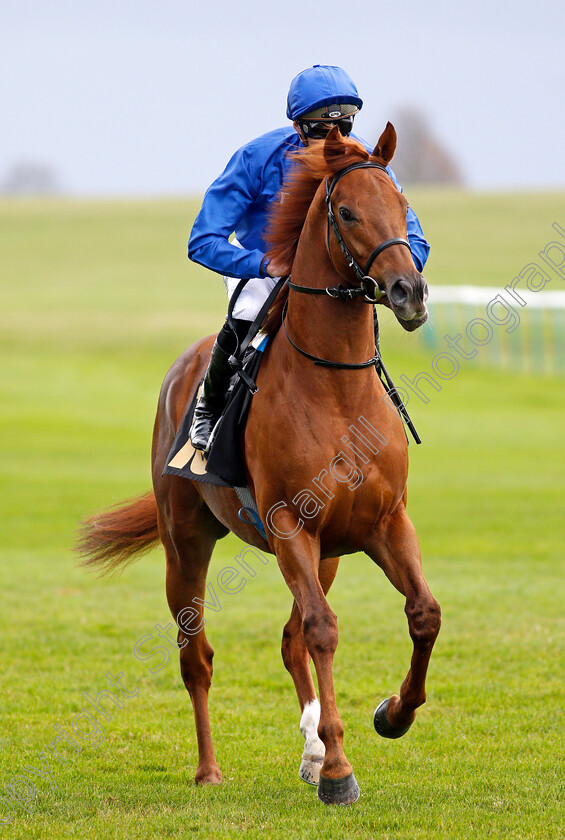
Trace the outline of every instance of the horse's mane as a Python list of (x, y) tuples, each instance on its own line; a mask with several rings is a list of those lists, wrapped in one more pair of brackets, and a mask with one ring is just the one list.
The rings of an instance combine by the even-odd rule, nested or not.
[[(280, 195), (280, 200), (274, 203), (268, 217), (265, 238), (269, 246), (268, 255), (270, 259), (291, 269), (304, 223), (309, 209), (317, 189), (324, 178), (333, 176), (338, 172), (351, 164), (366, 160), (370, 157), (369, 153), (359, 141), (351, 138), (343, 138), (336, 133), (324, 143), (305, 147), (290, 155), (294, 163), (285, 179)], [(273, 336), (280, 326), (283, 306), (288, 296), (288, 286), (285, 286), (270, 309), (261, 329), (267, 334)]]

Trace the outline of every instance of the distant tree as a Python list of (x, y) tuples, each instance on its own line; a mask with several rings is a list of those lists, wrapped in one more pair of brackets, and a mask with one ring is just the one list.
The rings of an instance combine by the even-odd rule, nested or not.
[(398, 137), (397, 148), (392, 165), (401, 184), (461, 184), (464, 180), (461, 170), (453, 156), (434, 134), (426, 117), (416, 108), (406, 107), (398, 110), (391, 119), (395, 127)]
[(13, 164), (0, 184), (0, 192), (6, 195), (21, 196), (49, 195), (60, 192), (57, 178), (53, 170), (49, 165), (28, 161), (22, 161)]

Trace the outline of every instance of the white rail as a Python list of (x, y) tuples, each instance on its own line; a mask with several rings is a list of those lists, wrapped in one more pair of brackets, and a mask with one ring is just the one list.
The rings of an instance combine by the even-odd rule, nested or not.
[[(431, 317), (419, 333), (425, 346), (445, 357), (446, 352), (454, 353), (449, 337), (459, 335), (476, 363), (512, 370), (533, 371), (560, 375), (565, 373), (565, 289), (555, 288), (533, 292), (516, 284), (515, 288), (472, 286), (430, 286), (428, 303)], [(559, 281), (554, 281), (552, 285), (557, 286)]]
[[(526, 307), (539, 309), (565, 309), (565, 290), (557, 290), (534, 292), (522, 290), (518, 284), (514, 292), (506, 290), (502, 287), (471, 286), (467, 285), (454, 286), (431, 285), (429, 289), (429, 303), (432, 307), (436, 303), (456, 303), (472, 305), (486, 305), (499, 295), (506, 299), (509, 305), (513, 305), (519, 310)], [(516, 299), (516, 295), (524, 301), (524, 305), (520, 304)]]

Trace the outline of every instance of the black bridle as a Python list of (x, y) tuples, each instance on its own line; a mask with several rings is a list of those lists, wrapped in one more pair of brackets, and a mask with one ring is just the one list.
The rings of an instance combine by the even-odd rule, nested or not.
[[(338, 172), (332, 181), (326, 178), (327, 230), (327, 241), (328, 251), (331, 261), (331, 230), (332, 230), (349, 266), (353, 270), (360, 282), (360, 287), (348, 287), (340, 284), (335, 288), (328, 287), (322, 289), (297, 285), (289, 281), (289, 288), (308, 294), (323, 294), (344, 301), (360, 299), (366, 303), (374, 304), (379, 302), (386, 296), (386, 292), (380, 289), (375, 279), (369, 276), (369, 272), (376, 258), (385, 250), (394, 245), (403, 245), (411, 251), (411, 246), (406, 239), (398, 237), (390, 238), (379, 244), (370, 254), (363, 269), (351, 253), (342, 235), (336, 220), (331, 201), (332, 194), (339, 181), (348, 173), (358, 169), (377, 169), (384, 172), (390, 177), (386, 167), (376, 162), (365, 161), (354, 163)], [(370, 294), (368, 286), (372, 289)]]
[[(370, 302), (375, 303), (381, 300), (387, 294), (378, 287), (375, 280), (369, 276), (369, 272), (375, 260), (383, 251), (392, 246), (399, 244), (405, 246), (411, 251), (411, 246), (407, 240), (399, 237), (393, 237), (379, 244), (370, 254), (362, 269), (349, 250), (341, 234), (331, 203), (331, 196), (336, 186), (345, 175), (355, 170), (371, 168), (383, 171), (390, 177), (386, 167), (375, 162), (359, 162), (351, 165), (338, 173), (330, 184), (329, 179), (326, 179), (326, 202), (328, 210), (327, 221), (327, 238), (328, 250), (331, 256), (330, 227), (333, 230), (341, 250), (350, 266), (357, 276)], [(365, 287), (368, 280), (374, 285), (374, 298), (370, 298)]]
[(284, 305), (282, 315), (282, 325), (288, 341), (301, 354), (312, 361), (318, 366), (340, 369), (361, 369), (374, 366), (390, 398), (410, 430), (416, 442), (421, 443), (419, 436), (397, 391), (383, 363), (379, 348), (379, 330), (375, 304), (379, 302), (386, 296), (386, 292), (379, 288), (377, 281), (368, 274), (376, 258), (385, 250), (394, 245), (403, 245), (411, 251), (411, 246), (406, 239), (398, 237), (389, 238), (375, 247), (362, 268), (350, 251), (341, 234), (331, 203), (331, 196), (337, 184), (346, 174), (357, 169), (374, 168), (389, 174), (385, 166), (375, 162), (364, 161), (352, 164), (337, 173), (333, 180), (326, 179), (327, 229), (327, 241), (328, 251), (331, 261), (331, 230), (333, 230), (341, 250), (349, 266), (353, 270), (360, 282), (358, 287), (350, 287), (340, 284), (336, 287), (317, 288), (298, 285), (288, 280), (289, 289), (303, 294), (326, 295), (342, 302), (357, 300), (374, 306), (375, 346), (375, 355), (367, 361), (360, 363), (349, 363), (335, 362), (315, 356), (300, 348), (291, 338), (286, 328), (287, 300)]
[[(377, 169), (383, 171), (390, 177), (386, 167), (376, 162), (365, 161), (352, 164), (337, 173), (332, 182), (326, 177), (327, 231), (327, 243), (328, 251), (331, 261), (331, 231), (333, 230), (340, 248), (346, 259), (348, 264), (360, 281), (360, 285), (356, 287), (348, 287), (341, 284), (334, 288), (330, 287), (323, 288), (309, 287), (295, 284), (289, 279), (289, 288), (299, 293), (315, 295), (327, 295), (342, 302), (357, 300), (374, 305), (386, 297), (386, 292), (380, 289), (376, 280), (367, 274), (375, 260), (383, 251), (394, 245), (402, 245), (411, 250), (410, 243), (405, 239), (396, 236), (381, 243), (371, 252), (363, 269), (353, 256), (343, 238), (335, 217), (331, 201), (332, 194), (336, 186), (345, 175), (358, 169)], [(283, 309), (282, 322), (287, 338), (294, 348), (317, 365), (342, 369), (359, 369), (376, 365), (378, 370), (381, 363), (378, 345), (378, 324), (375, 311), (375, 356), (363, 363), (347, 363), (335, 362), (317, 357), (303, 350), (290, 338), (285, 323), (287, 307), (286, 302)], [(372, 284), (372, 294), (369, 294), (368, 284)]]

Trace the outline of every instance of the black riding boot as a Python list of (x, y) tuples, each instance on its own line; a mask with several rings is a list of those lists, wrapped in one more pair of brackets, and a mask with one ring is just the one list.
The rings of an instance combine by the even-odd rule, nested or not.
[[(233, 371), (227, 361), (236, 349), (236, 341), (233, 333), (226, 323), (223, 327), (214, 343), (208, 368), (205, 375), (202, 394), (195, 407), (190, 433), (190, 438), (193, 448), (206, 451), (212, 432), (220, 416), (225, 403), (226, 393)], [(235, 324), (240, 342), (247, 331), (250, 322), (236, 320)]]

